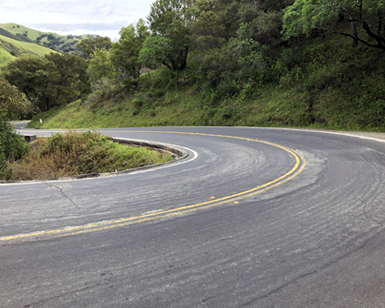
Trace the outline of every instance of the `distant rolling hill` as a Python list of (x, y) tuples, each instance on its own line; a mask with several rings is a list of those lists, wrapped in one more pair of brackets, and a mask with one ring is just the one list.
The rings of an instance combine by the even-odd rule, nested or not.
[(0, 67), (15, 59), (17, 57), (23, 54), (28, 54), (43, 55), (48, 54), (52, 52), (59, 52), (49, 48), (39, 45), (35, 43), (25, 42), (27, 41), (21, 41), (10, 38), (0, 34)]
[(18, 24), (10, 23), (5, 24), (0, 24), (0, 66), (4, 65), (18, 56), (25, 54), (30, 54), (43, 55), (52, 52), (65, 52), (73, 54), (77, 52), (76, 46), (83, 38), (95, 38), (99, 36), (95, 35), (84, 35), (80, 36), (68, 35), (64, 36), (49, 32), (43, 32), (36, 30)]

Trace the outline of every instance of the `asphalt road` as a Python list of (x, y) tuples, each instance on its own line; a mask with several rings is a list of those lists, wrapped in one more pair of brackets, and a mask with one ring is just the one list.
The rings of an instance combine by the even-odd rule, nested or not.
[(121, 129), (103, 129), (103, 133), (118, 137), (148, 140), (179, 145), (187, 148), (190, 154), (186, 160), (168, 166), (129, 174), (90, 179), (51, 181), (0, 185), (0, 307), (276, 307), (385, 307), (385, 142), (328, 133), (283, 129), (178, 127), (173, 128)]

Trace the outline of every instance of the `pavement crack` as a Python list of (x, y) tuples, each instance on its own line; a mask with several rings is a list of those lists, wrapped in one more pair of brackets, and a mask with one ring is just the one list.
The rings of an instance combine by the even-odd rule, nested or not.
[(200, 300), (204, 303), (217, 297), (219, 296), (217, 295), (213, 296), (211, 296), (207, 298)]
[(65, 194), (64, 189), (63, 187), (56, 185), (50, 185), (52, 184), (44, 183), (46, 184), (52, 189), (54, 189), (52, 190), (58, 189), (63, 196), (68, 200), (78, 209), (79, 209), (78, 205), (69, 197)]
[(364, 208), (362, 212), (367, 218), (373, 221), (377, 224), (381, 226), (382, 226), (382, 223), (380, 222), (370, 215), (370, 212), (368, 208), (369, 206), (364, 200), (360, 199), (359, 200), (364, 204)]

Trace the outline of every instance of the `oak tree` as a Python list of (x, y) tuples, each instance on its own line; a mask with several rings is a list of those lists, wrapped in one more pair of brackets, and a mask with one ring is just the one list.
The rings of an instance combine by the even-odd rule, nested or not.
[(87, 38), (80, 41), (76, 46), (76, 48), (80, 51), (83, 58), (88, 59), (92, 58), (94, 54), (96, 49), (104, 49), (108, 52), (112, 46), (111, 38), (107, 37), (98, 37), (96, 38)]
[(32, 103), (34, 107), (40, 111), (46, 111), (53, 107), (71, 102), (79, 98), (84, 88), (86, 81), (86, 69), (87, 65), (85, 61), (79, 57), (68, 54), (50, 54), (43, 57), (32, 55), (24, 55), (7, 64), (2, 70), (3, 77), (11, 84), (17, 87), (27, 98)]
[[(159, 51), (163, 52), (161, 58), (165, 60), (161, 61), (169, 68), (175, 71), (183, 70), (187, 64), (187, 58), (191, 44), (189, 22), (192, 17), (192, 7), (186, 1), (180, 0), (156, 0), (151, 6), (150, 15), (147, 17), (153, 36), (146, 40), (143, 47), (145, 51), (141, 52), (141, 60), (148, 62), (147, 55), (154, 55)], [(148, 48), (154, 48), (156, 49), (150, 52)]]
[(19, 118), (24, 113), (25, 109), (25, 101), (22, 95), (17, 88), (4, 79), (0, 77), (0, 110), (2, 110), (9, 119), (15, 119)]

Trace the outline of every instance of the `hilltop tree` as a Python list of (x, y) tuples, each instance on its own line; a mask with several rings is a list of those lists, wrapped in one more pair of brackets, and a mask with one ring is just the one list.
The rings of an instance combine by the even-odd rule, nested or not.
[(111, 59), (113, 64), (116, 69), (120, 71), (124, 75), (129, 76), (134, 78), (138, 78), (141, 70), (142, 64), (139, 60), (139, 53), (142, 47), (143, 43), (150, 34), (148, 28), (145, 24), (144, 20), (140, 19), (136, 25), (136, 29), (132, 24), (126, 27), (121, 28), (119, 33), (120, 37), (118, 42), (112, 44), (111, 52)]
[(81, 53), (83, 58), (88, 59), (92, 58), (94, 54), (96, 49), (104, 49), (108, 52), (112, 46), (111, 38), (107, 37), (97, 37), (96, 39), (92, 38), (87, 38), (80, 41), (76, 46), (76, 47)]

